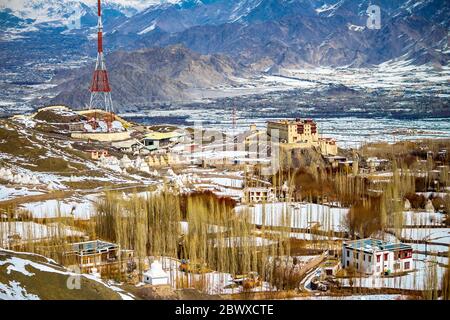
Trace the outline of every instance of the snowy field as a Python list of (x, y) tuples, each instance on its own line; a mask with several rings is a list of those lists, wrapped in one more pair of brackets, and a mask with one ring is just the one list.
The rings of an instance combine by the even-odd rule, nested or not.
[(250, 217), (250, 222), (256, 225), (272, 226), (276, 227), (289, 226), (292, 228), (302, 228), (306, 229), (318, 225), (320, 230), (329, 231), (345, 231), (344, 220), (349, 209), (343, 208), (335, 208), (323, 205), (296, 203), (292, 204), (282, 203), (269, 203), (267, 204), (257, 204), (252, 207), (240, 206), (236, 208), (236, 214), (246, 214)]
[(246, 95), (271, 93), (277, 91), (301, 90), (310, 91), (319, 89), (330, 83), (344, 85), (355, 90), (373, 90), (382, 89), (406, 91), (411, 90), (417, 90), (419, 95), (425, 91), (435, 91), (437, 95), (448, 98), (449, 92), (442, 92), (442, 84), (450, 82), (450, 67), (444, 66), (440, 69), (436, 69), (429, 65), (416, 66), (410, 61), (404, 60), (392, 61), (392, 60), (370, 68), (324, 67), (297, 69), (289, 69), (281, 68), (277, 74), (250, 78), (233, 78), (234, 84), (229, 86), (223, 85), (210, 88), (192, 89), (188, 92), (200, 100), (205, 99), (213, 99)]
[[(195, 274), (191, 273), (187, 274), (179, 270), (181, 263), (176, 259), (165, 257), (163, 257), (158, 259), (163, 267), (163, 269), (167, 274), (169, 278), (169, 282), (173, 288), (187, 288), (200, 287), (200, 290), (210, 295), (219, 294), (230, 294), (242, 292), (242, 286), (237, 286), (234, 284), (232, 274), (220, 272), (211, 272), (203, 274)], [(262, 282), (261, 286), (255, 288), (250, 291), (255, 292), (262, 292), (273, 291), (277, 288), (272, 288), (268, 282)]]
[(448, 253), (449, 249), (449, 246), (447, 245), (424, 244), (422, 243), (419, 244), (415, 243), (409, 243), (409, 245), (411, 245), (414, 251), (422, 252), (435, 253)]
[(444, 94), (440, 85), (450, 82), (450, 66), (444, 66), (440, 69), (436, 69), (429, 65), (417, 66), (406, 60), (391, 61), (391, 60), (371, 68), (340, 68), (322, 67), (311, 69), (283, 69), (282, 73), (299, 81), (307, 81), (316, 83), (317, 85), (327, 83), (338, 83), (354, 89), (364, 89), (368, 90), (375, 89), (398, 89), (403, 91), (415, 89), (419, 91), (426, 89), (436, 90), (436, 93)]
[(34, 218), (45, 218), (68, 217), (72, 217), (85, 220), (90, 218), (95, 212), (95, 207), (94, 203), (97, 199), (97, 195), (89, 195), (84, 197), (81, 199), (52, 200), (48, 200), (39, 202), (34, 202), (23, 204), (21, 207), (25, 210), (31, 213)]
[(208, 180), (220, 186), (236, 188), (243, 188), (244, 182), (242, 179), (221, 178), (220, 178), (209, 178), (205, 180)]
[(3, 201), (25, 196), (37, 195), (42, 194), (42, 192), (37, 190), (31, 190), (27, 188), (23, 187), (16, 188), (8, 187), (1, 185), (0, 186), (0, 201)]
[(245, 246), (257, 247), (262, 246), (267, 246), (278, 243), (275, 241), (260, 237), (229, 237), (231, 238), (217, 239), (213, 239), (209, 241), (213, 244), (214, 248), (221, 247), (229, 248)]
[(406, 228), (402, 230), (402, 237), (411, 240), (417, 240), (426, 241), (430, 243), (437, 244), (445, 244), (450, 245), (450, 228)]
[(33, 222), (0, 222), (0, 247), (6, 247), (10, 240), (17, 237), (21, 240), (26, 241), (35, 241), (54, 238), (52, 237), (83, 236), (84, 236), (84, 233), (71, 228), (62, 224), (57, 223), (45, 224), (46, 225)]
[[(361, 278), (352, 278), (353, 286), (358, 286), (370, 288), (393, 288), (398, 289), (421, 290), (429, 288), (428, 281), (432, 272), (436, 271), (437, 279), (436, 287), (441, 288), (441, 281), (445, 271), (445, 269), (436, 263), (436, 257), (413, 254), (413, 262), (415, 271), (414, 271), (402, 276), (392, 277), (386, 277), (372, 276)], [(350, 286), (349, 279), (342, 279), (342, 286)]]
[(402, 213), (404, 217), (403, 224), (405, 226), (435, 226), (442, 225), (445, 215), (441, 213), (437, 212), (428, 212), (410, 211), (406, 211)]

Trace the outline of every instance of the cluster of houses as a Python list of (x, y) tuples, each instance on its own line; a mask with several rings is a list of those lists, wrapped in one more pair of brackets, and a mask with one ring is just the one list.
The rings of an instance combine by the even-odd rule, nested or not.
[[(360, 274), (380, 276), (409, 272), (414, 269), (412, 254), (413, 250), (411, 246), (406, 244), (386, 242), (378, 239), (369, 238), (351, 241), (347, 241), (342, 244), (342, 254), (340, 263), (336, 260), (327, 260), (321, 264), (324, 277), (335, 276), (340, 268), (345, 269), (350, 269)], [(118, 244), (100, 240), (90, 241), (68, 244), (63, 254), (64, 265), (75, 267), (83, 273), (102, 274), (114, 271), (137, 274), (137, 267), (133, 250), (123, 250)], [(169, 285), (169, 275), (160, 262), (156, 258), (150, 265), (146, 264), (145, 271), (141, 273), (138, 281), (151, 286)]]
[(125, 125), (127, 123), (114, 114), (106, 112), (102, 110), (91, 110), (75, 111), (66, 106), (60, 105), (56, 105), (54, 106), (49, 106), (38, 109), (35, 113), (31, 115), (31, 119), (45, 121), (53, 126), (57, 130), (62, 133), (66, 132), (74, 134), (82, 135), (111, 133), (112, 134), (126, 131)]
[(181, 142), (184, 136), (184, 133), (177, 131), (170, 132), (148, 132), (141, 138), (133, 138), (125, 140), (119, 141), (113, 141), (111, 146), (123, 153), (130, 154), (134, 154), (147, 155), (159, 150), (167, 150)]
[(175, 166), (189, 163), (189, 160), (185, 157), (175, 154), (170, 153), (150, 155), (143, 158), (139, 155), (133, 161), (126, 153), (120, 160), (116, 157), (107, 155), (107, 152), (99, 151), (91, 152), (91, 154), (96, 155), (92, 158), (98, 160), (101, 167), (106, 168), (120, 172), (126, 173), (127, 169), (132, 169), (157, 176), (160, 174), (154, 169), (169, 166)]
[[(63, 264), (73, 269), (78, 270), (82, 273), (98, 275), (117, 272), (131, 274), (136, 272), (137, 266), (134, 255), (134, 251), (121, 248), (118, 244), (101, 240), (86, 241), (68, 244), (63, 249), (62, 258)], [(163, 269), (159, 261), (155, 260), (147, 270), (142, 275), (141, 279), (143, 283), (151, 285), (169, 285), (169, 276)]]

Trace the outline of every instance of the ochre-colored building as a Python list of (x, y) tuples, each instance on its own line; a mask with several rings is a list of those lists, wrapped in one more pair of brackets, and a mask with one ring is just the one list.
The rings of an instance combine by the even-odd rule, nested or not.
[(317, 148), (323, 155), (337, 155), (337, 147), (335, 139), (325, 138), (320, 138), (317, 123), (310, 119), (303, 120), (301, 119), (296, 119), (294, 120), (288, 120), (272, 121), (268, 122), (267, 129), (269, 135), (272, 136), (277, 135), (279, 139), (280, 143), (291, 146), (293, 148)]

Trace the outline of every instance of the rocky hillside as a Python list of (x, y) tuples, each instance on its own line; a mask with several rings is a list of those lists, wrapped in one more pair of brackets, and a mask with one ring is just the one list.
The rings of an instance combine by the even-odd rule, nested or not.
[[(301, 67), (306, 65), (321, 66), (349, 66), (358, 67), (381, 63), (388, 60), (402, 57), (416, 64), (431, 62), (444, 66), (448, 60), (447, 28), (449, 24), (449, 4), (441, 1), (429, 0), (418, 3), (403, 0), (391, 1), (359, 1), (351, 0), (314, 2), (305, 0), (287, 1), (274, 0), (264, 1), (223, 1), (219, 0), (190, 6), (174, 5), (164, 9), (147, 10), (137, 15), (118, 28), (111, 37), (111, 41), (117, 44), (126, 42), (128, 46), (161, 46), (177, 43), (182, 43), (193, 50), (203, 53), (221, 53), (231, 55), (243, 63), (256, 65), (262, 69), (276, 65), (288, 67)], [(380, 5), (382, 12), (381, 29), (377, 30), (367, 29), (367, 9), (372, 2)], [(178, 23), (166, 24), (177, 16)], [(133, 34), (137, 37), (133, 43)]]
[[(131, 299), (132, 297), (116, 287), (107, 285), (101, 281), (90, 276), (81, 276), (79, 289), (78, 290), (75, 281), (70, 281), (69, 277), (78, 276), (53, 261), (42, 256), (28, 253), (21, 253), (0, 249), (0, 300), (114, 300)], [(73, 291), (68, 287), (74, 287)]]
[[(138, 105), (158, 101), (178, 101), (191, 98), (191, 90), (204, 88), (233, 83), (233, 77), (243, 74), (243, 68), (228, 58), (220, 55), (202, 55), (180, 46), (171, 46), (164, 48), (151, 48), (130, 52), (120, 51), (107, 55), (107, 64), (111, 71), (110, 74), (111, 84), (114, 91), (114, 100), (118, 108), (129, 105)], [(62, 103), (80, 108), (84, 106), (89, 99), (89, 94), (88, 86), (91, 80), (93, 65), (79, 70), (68, 72), (63, 72), (56, 76), (53, 82), (59, 84), (53, 90), (59, 94), (50, 102), (55, 104)]]

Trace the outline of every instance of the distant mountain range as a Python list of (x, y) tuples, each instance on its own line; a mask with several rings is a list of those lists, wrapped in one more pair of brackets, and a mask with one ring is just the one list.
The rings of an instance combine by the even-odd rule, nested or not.
[[(104, 2), (105, 35), (109, 50), (123, 49), (128, 51), (140, 48), (181, 44), (195, 51), (205, 54), (221, 53), (229, 55), (248, 65), (264, 68), (274, 65), (293, 66), (316, 65), (345, 66), (361, 66), (381, 63), (387, 60), (401, 57), (417, 64), (431, 62), (442, 65), (447, 63), (449, 55), (448, 40), (448, 30), (450, 22), (450, 2), (443, 0), (414, 1), (410, 0), (258, 0), (189, 0), (153, 1), (135, 0), (131, 1), (112, 0)], [(83, 40), (92, 39), (96, 23), (95, 0), (62, 1), (56, 0), (12, 0), (3, 5), (4, 9), (0, 12), (2, 19), (0, 29), (4, 32), (37, 32), (50, 26), (63, 26), (61, 33), (67, 34), (64, 28), (74, 21), (81, 21), (81, 27), (70, 31)], [(381, 30), (367, 29), (367, 9), (372, 3), (381, 7)], [(86, 46), (91, 47), (96, 43), (86, 41)]]
[[(245, 68), (237, 64), (227, 57), (219, 55), (201, 55), (181, 46), (170, 46), (163, 48), (153, 48), (143, 49), (131, 52), (119, 51), (108, 55), (108, 63), (113, 66), (114, 73), (111, 77), (111, 84), (114, 89), (114, 100), (117, 105), (122, 107), (140, 105), (147, 105), (152, 102), (189, 100), (195, 97), (191, 90), (212, 87), (220, 85), (233, 85), (233, 78), (239, 76), (245, 76)], [(52, 90), (60, 93), (49, 102), (53, 103), (63, 103), (73, 106), (84, 107), (89, 100), (89, 86), (92, 75), (93, 65), (74, 71), (65, 71), (58, 73), (52, 82), (59, 85)]]
[[(104, 3), (105, 45), (109, 54), (107, 61), (120, 88), (127, 81), (132, 82), (142, 78), (124, 79), (125, 66), (131, 62), (133, 68), (138, 66), (148, 73), (143, 83), (153, 86), (145, 89), (147, 97), (180, 99), (186, 96), (187, 89), (195, 87), (203, 73), (207, 78), (209, 71), (218, 72), (213, 62), (219, 58), (233, 72), (272, 72), (281, 68), (300, 68), (320, 66), (343, 67), (365, 67), (391, 60), (403, 60), (414, 65), (430, 64), (437, 67), (447, 65), (450, 54), (448, 37), (450, 22), (450, 2), (445, 0), (209, 0), (132, 1), (111, 0)], [(95, 34), (96, 16), (94, 0), (63, 1), (51, 0), (12, 0), (0, 7), (0, 40), (6, 65), (14, 65), (18, 57), (25, 62), (35, 61), (29, 57), (43, 57), (47, 61), (53, 59), (84, 60), (88, 57), (95, 57)], [(201, 68), (191, 77), (193, 82), (186, 78), (179, 82), (176, 76), (171, 79), (169, 69), (149, 68), (151, 62), (173, 49), (146, 49), (151, 48), (163, 48), (174, 45), (192, 61), (202, 61)], [(70, 88), (70, 84), (77, 79), (87, 78), (87, 69), (83, 68), (78, 72), (72, 72), (65, 85), (58, 80), (59, 97), (67, 97), (69, 103), (83, 97), (89, 93), (79, 91), (81, 87)], [(381, 7), (381, 29), (369, 29), (366, 25), (368, 17), (367, 10), (372, 3)], [(180, 59), (169, 56), (167, 61), (173, 63), (172, 70), (179, 68)], [(82, 22), (80, 28), (71, 28), (67, 23), (75, 18)], [(200, 82), (213, 84), (219, 79), (214, 72), (214, 79), (204, 79)], [(149, 60), (136, 63), (129, 59), (143, 56)], [(131, 98), (124, 97), (122, 101), (132, 103)], [(17, 48), (29, 48), (26, 54)], [(221, 76), (229, 81), (229, 73)], [(86, 89), (88, 82), (81, 88)], [(181, 49), (180, 44), (188, 49)]]
[[(449, 54), (448, 41), (448, 29), (450, 21), (450, 5), (448, 1), (438, 0), (417, 1), (397, 0), (371, 1), (341, 0), (316, 1), (308, 0), (223, 0), (201, 1), (187, 0), (179, 3), (155, 6), (138, 13), (124, 23), (114, 25), (110, 40), (114, 47), (138, 48), (152, 46), (163, 46), (180, 43), (194, 50), (205, 54), (218, 53), (230, 55), (242, 62), (263, 69), (276, 65), (288, 66), (323, 65), (356, 67), (380, 63), (392, 59), (402, 57), (416, 64), (431, 62), (442, 65), (447, 63)], [(379, 4), (382, 13), (380, 30), (371, 30), (366, 27), (367, 16), (366, 12), (370, 4)]]

